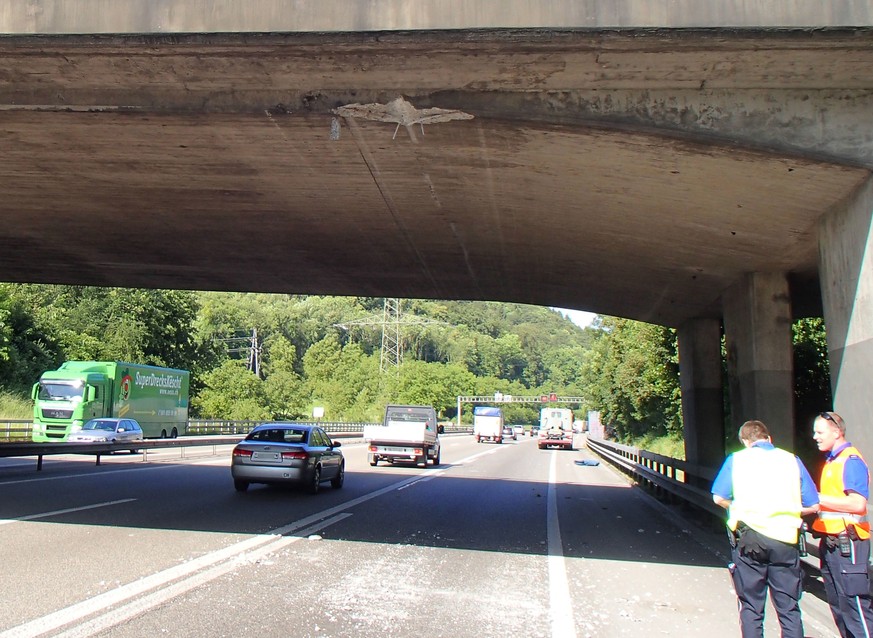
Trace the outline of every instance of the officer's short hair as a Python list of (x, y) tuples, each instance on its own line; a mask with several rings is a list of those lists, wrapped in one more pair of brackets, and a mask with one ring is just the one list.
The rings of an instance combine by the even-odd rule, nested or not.
[(744, 423), (739, 430), (738, 437), (741, 441), (748, 441), (753, 443), (760, 440), (765, 440), (769, 438), (770, 434), (768, 429), (763, 422), (756, 420), (751, 420)]
[(844, 419), (837, 413), (830, 411), (820, 412), (819, 417), (816, 417), (816, 421), (823, 421), (838, 430), (843, 437), (846, 433), (846, 427)]

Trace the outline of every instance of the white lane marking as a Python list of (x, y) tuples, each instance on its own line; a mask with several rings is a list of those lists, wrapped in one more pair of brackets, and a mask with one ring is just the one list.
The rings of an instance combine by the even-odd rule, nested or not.
[[(275, 543), (282, 536), (340, 514), (358, 505), (420, 480), (423, 475), (417, 475), (338, 505), (260, 535), (255, 536), (235, 544), (143, 578), (105, 593), (0, 633), (0, 638), (33, 638), (118, 604), (149, 591), (158, 588), (222, 562), (231, 560), (240, 553), (253, 551), (259, 546)], [(460, 465), (490, 452), (473, 455), (451, 465)], [(435, 468), (424, 474), (441, 473), (450, 468)]]
[[(220, 550), (215, 551), (192, 560), (138, 580), (0, 633), (1, 638), (33, 638), (64, 626), (162, 586), (223, 562), (230, 561), (236, 567), (240, 556), (249, 555), (260, 546), (265, 546), (257, 554), (267, 553), (277, 547), (287, 544), (288, 540), (284, 535), (302, 528), (321, 529), (323, 523), (313, 524), (325, 518), (316, 514), (260, 535), (255, 536)], [(333, 523), (346, 517), (335, 516), (329, 521)]]
[[(406, 479), (278, 528), (159, 572), (57, 611), (0, 633), (0, 638), (34, 638), (97, 613), (158, 588), (166, 588), (170, 583), (186, 578), (198, 572), (215, 573), (214, 579), (239, 565), (233, 560), (243, 553), (262, 555), (293, 541), (287, 539), (286, 535), (303, 528), (321, 529), (325, 521), (336, 522), (348, 510), (358, 505), (421, 480), (424, 476), (418, 475)], [(472, 455), (450, 465), (462, 465), (497, 450), (491, 450)], [(426, 472), (425, 476), (445, 472), (448, 468), (439, 467)], [(226, 571), (213, 566), (228, 562)], [(157, 598), (161, 590), (147, 595)]]
[(11, 481), (0, 481), (0, 488), (9, 485), (56, 480), (64, 480), (76, 478), (95, 477), (124, 472), (142, 472), (173, 467), (173, 465), (156, 465), (156, 466), (132, 468), (128, 469), (107, 470), (96, 472), (82, 472), (74, 474), (15, 480)]
[(551, 635), (555, 638), (576, 638), (576, 633), (572, 604), (566, 572), (557, 508), (556, 485), (556, 465), (557, 453), (553, 450), (550, 464), (547, 503), (547, 525), (551, 631)]
[(252, 563), (265, 556), (300, 540), (317, 531), (323, 530), (331, 525), (351, 516), (350, 512), (334, 516), (302, 530), (292, 536), (283, 536), (264, 546), (236, 556), (231, 559), (142, 597), (137, 598), (123, 606), (114, 608), (97, 617), (56, 635), (55, 638), (86, 638), (123, 623), (130, 619), (230, 572), (241, 566)]
[(454, 467), (460, 466), (464, 464), (486, 455), (491, 454), (498, 450), (494, 449), (477, 453), (453, 463), (448, 466), (433, 468), (416, 477), (412, 480), (405, 482), (399, 487), (396, 488), (398, 492), (407, 488), (430, 480)]
[(5, 525), (23, 521), (34, 520), (59, 515), (75, 512), (93, 509), (124, 503), (135, 501), (136, 499), (132, 498), (128, 498), (78, 507), (58, 510), (42, 513), (28, 515), (10, 519), (0, 519), (0, 525)]

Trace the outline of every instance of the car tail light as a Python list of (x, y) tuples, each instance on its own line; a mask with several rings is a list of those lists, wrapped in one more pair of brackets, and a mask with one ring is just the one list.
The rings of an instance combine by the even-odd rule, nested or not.
[(244, 457), (251, 458), (252, 452), (248, 450), (238, 448), (234, 448), (232, 452), (232, 457)]
[(283, 460), (306, 460), (310, 457), (307, 452), (301, 450), (299, 451), (290, 451), (282, 452), (282, 456)]
[(377, 446), (373, 445), (369, 446), (369, 452), (374, 452), (378, 451), (378, 450)]
[(417, 448), (414, 450), (414, 454), (418, 456), (420, 456), (423, 454), (423, 450), (419, 448)]

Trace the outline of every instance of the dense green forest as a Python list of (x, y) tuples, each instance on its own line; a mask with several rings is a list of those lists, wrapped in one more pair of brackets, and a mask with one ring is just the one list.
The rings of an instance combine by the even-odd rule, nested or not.
[[(399, 324), (401, 364), (382, 366), (383, 298), (337, 297), (102, 288), (54, 285), (0, 284), (0, 386), (6, 394), (26, 398), (39, 374), (67, 360), (120, 360), (186, 369), (192, 372), (191, 416), (195, 418), (256, 419), (308, 419), (316, 406), (324, 408), (324, 419), (339, 421), (377, 421), (388, 402), (433, 404), (444, 421), (457, 418), (456, 396), (505, 394), (530, 397), (550, 393), (584, 398), (576, 410), (584, 417), (588, 410), (599, 410), (610, 432), (621, 441), (635, 441), (664, 436), (682, 440), (676, 335), (673, 329), (610, 317), (598, 317), (590, 327), (581, 329), (556, 311), (543, 307), (491, 302), (404, 300)], [(795, 323), (795, 351), (798, 362), (798, 397), (818, 406), (828, 385), (823, 325), (819, 319)], [(529, 424), (537, 419), (538, 405), (506, 404), (507, 421)], [(472, 406), (466, 403), (462, 417), (469, 423)]]

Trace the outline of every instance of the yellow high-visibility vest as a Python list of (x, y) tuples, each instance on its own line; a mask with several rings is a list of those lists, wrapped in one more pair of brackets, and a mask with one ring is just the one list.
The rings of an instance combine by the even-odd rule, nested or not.
[(798, 531), (801, 525), (801, 474), (796, 457), (789, 452), (776, 448), (766, 448), (754, 446), (734, 453), (732, 463), (732, 487), (733, 497), (729, 510), (728, 526), (735, 531), (740, 520), (747, 526), (768, 537), (790, 544), (797, 543)]

